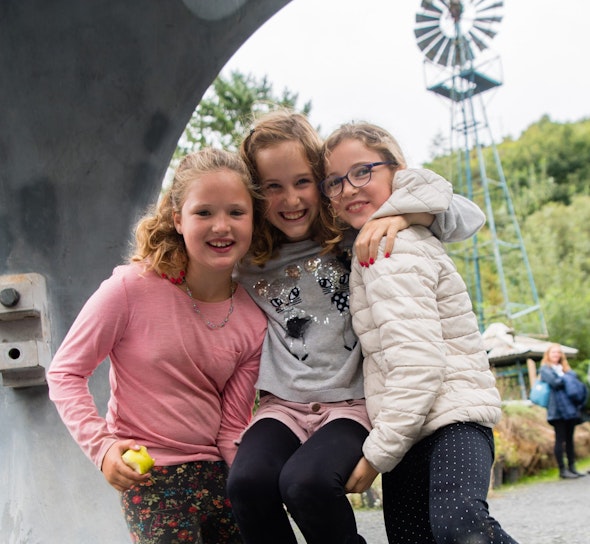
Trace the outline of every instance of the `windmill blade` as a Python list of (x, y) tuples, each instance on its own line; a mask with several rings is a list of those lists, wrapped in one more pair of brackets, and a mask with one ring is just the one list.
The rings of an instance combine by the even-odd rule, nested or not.
[(486, 17), (476, 17), (475, 20), (479, 22), (498, 23), (502, 22), (502, 16), (494, 16), (492, 17), (488, 16)]
[(421, 4), (421, 6), (424, 10), (429, 11), (433, 11), (438, 12), (441, 16), (443, 12), (443, 10), (435, 6), (433, 1), (431, 0), (423, 0)]
[(442, 50), (440, 55), (437, 60), (437, 63), (446, 66), (449, 64), (449, 60), (451, 53), (454, 48), (454, 44), (452, 40), (446, 39), (446, 44)]
[(478, 31), (486, 35), (491, 39), (494, 38), (497, 33), (497, 32), (488, 28), (479, 26), (480, 25), (474, 25), (473, 29), (474, 28), (478, 30)]
[(436, 34), (436, 35), (431, 36), (425, 40), (424, 40), (418, 44), (421, 50), (426, 54), (431, 51), (432, 47), (437, 47), (435, 43), (438, 39), (439, 41), (444, 37), (440, 34)]
[(426, 54), (426, 53), (431, 47), (434, 41), (440, 38), (440, 34), (436, 34), (429, 36), (422, 40), (418, 42), (418, 45), (421, 50)]
[(442, 37), (442, 33), (438, 27), (431, 27), (428, 29), (415, 29), (415, 34), (417, 38), (417, 43), (421, 50), (426, 51), (430, 49), (430, 48), (436, 40)]
[(430, 23), (435, 22), (438, 26), (438, 21), (440, 17), (436, 15), (432, 15), (423, 13), (417, 13), (415, 19), (417, 24), (418, 23), (423, 23), (427, 22)]
[(488, 48), (490, 42), (497, 33), (497, 27), (502, 20), (502, 15), (500, 11), (504, 4), (503, 0), (462, 0), (457, 3), (451, 0), (422, 0), (420, 12), (416, 14), (414, 31), (418, 45), (427, 59), (443, 66), (456, 66), (475, 59), (476, 54)]
[(415, 29), (414, 32), (417, 38), (418, 39), (424, 37), (428, 37), (427, 35), (431, 33), (434, 34), (440, 33), (440, 29), (438, 25), (433, 25), (435, 26), (423, 26)]
[[(484, 11), (501, 8), (503, 7), (503, 1), (498, 1), (488, 6), (483, 7), (477, 11), (483, 12)], [(479, 0), (475, 5), (477, 6), (485, 2), (487, 0)]]
[(482, 51), (488, 47), (486, 43), (484, 41), (477, 37), (477, 35), (472, 31), (470, 31), (469, 34), (470, 37), (479, 49), (481, 51)]
[(441, 34), (440, 34), (437, 39), (428, 50), (425, 51), (425, 54), (430, 61), (436, 62), (437, 54), (444, 46), (450, 40)]

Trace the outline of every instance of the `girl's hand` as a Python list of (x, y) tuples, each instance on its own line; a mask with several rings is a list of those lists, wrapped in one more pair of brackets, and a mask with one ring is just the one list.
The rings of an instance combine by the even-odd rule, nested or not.
[(117, 490), (122, 492), (137, 484), (150, 480), (151, 474), (147, 473), (142, 475), (137, 472), (127, 465), (122, 459), (123, 453), (129, 449), (139, 450), (139, 445), (133, 440), (122, 440), (114, 443), (107, 451), (102, 463), (101, 470), (106, 480)]
[(359, 261), (362, 266), (368, 266), (374, 263), (377, 258), (379, 246), (383, 237), (386, 238), (384, 250), (384, 257), (389, 257), (393, 251), (394, 241), (398, 232), (407, 228), (412, 225), (420, 225), (428, 227), (432, 224), (435, 216), (425, 213), (413, 213), (402, 215), (384, 217), (371, 220), (366, 223), (359, 232), (355, 241), (355, 252)]
[(368, 462), (365, 457), (362, 457), (351, 474), (345, 486), (346, 493), (362, 493), (370, 488), (378, 473)]

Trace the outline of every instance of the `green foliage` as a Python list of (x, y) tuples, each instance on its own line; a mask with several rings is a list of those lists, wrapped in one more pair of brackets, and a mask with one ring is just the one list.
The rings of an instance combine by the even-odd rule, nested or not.
[(534, 212), (547, 203), (554, 202), (570, 203), (573, 196), (577, 194), (589, 194), (590, 166), (590, 118), (574, 123), (559, 123), (551, 121), (547, 115), (524, 130), (518, 141), (505, 140), (498, 148), (505, 170), (510, 173), (509, 179), (513, 200), (521, 218)]
[[(208, 146), (213, 146), (236, 150), (248, 127), (253, 115), (268, 111), (277, 107), (284, 107), (297, 110), (298, 95), (285, 88), (280, 95), (276, 95), (266, 76), (260, 79), (233, 70), (228, 76), (219, 75), (205, 94), (192, 116), (175, 151), (173, 162), (193, 150)], [(300, 111), (309, 115), (312, 102), (307, 102)]]
[[(586, 287), (590, 273), (590, 118), (573, 123), (558, 123), (545, 116), (525, 130), (517, 140), (507, 138), (497, 146), (515, 215), (524, 241), (535, 284), (551, 339), (579, 349), (579, 362), (590, 358), (590, 291)], [(478, 235), (479, 272), (483, 291), (483, 312), (492, 315), (503, 301), (498, 272), (492, 254), (485, 251), (492, 247), (489, 230), (484, 228)], [(517, 233), (508, 220), (509, 214), (504, 196), (493, 181), (503, 174), (496, 171), (492, 149), (485, 147), (482, 151), (489, 184), (490, 203), (500, 241), (510, 241)], [(476, 153), (472, 149), (467, 158), (462, 151), (455, 155), (437, 156), (426, 166), (446, 176), (453, 181), (456, 192), (467, 193), (464, 180), (460, 178), (465, 163), (469, 161), (474, 189), (482, 185)], [(528, 289), (528, 280), (520, 253), (507, 251), (508, 243), (500, 247), (509, 300), (519, 300), (519, 294)], [(468, 260), (471, 248), (464, 244), (454, 244), (449, 247), (468, 286), (475, 304), (473, 263)], [(484, 194), (476, 192), (470, 196), (485, 212)], [(517, 333), (527, 334), (526, 324), (521, 323)], [(432, 144), (436, 149), (438, 140)]]
[(543, 306), (551, 337), (564, 344), (576, 347), (580, 350), (580, 360), (590, 357), (590, 291), (587, 287), (590, 276), (590, 196), (578, 195), (573, 197), (568, 205), (561, 203), (548, 203), (527, 218), (522, 225), (522, 230), (538, 292)]

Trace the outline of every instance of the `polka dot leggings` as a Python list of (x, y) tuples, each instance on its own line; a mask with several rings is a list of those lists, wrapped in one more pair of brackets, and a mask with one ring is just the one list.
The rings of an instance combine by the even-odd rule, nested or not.
[(490, 516), (486, 500), (494, 454), (493, 434), (491, 429), (474, 423), (457, 423), (441, 428), (412, 447), (398, 466), (393, 471), (382, 475), (385, 526), (389, 544), (516, 544), (515, 540), (505, 533), (497, 521)]

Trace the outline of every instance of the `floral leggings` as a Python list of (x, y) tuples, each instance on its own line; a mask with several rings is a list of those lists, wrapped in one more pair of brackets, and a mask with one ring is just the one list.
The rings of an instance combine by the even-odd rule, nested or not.
[(238, 544), (242, 542), (225, 490), (228, 468), (224, 461), (203, 461), (171, 466), (156, 466), (151, 470), (152, 478), (144, 484), (130, 488), (121, 494), (121, 504), (127, 524), (131, 534), (132, 542), (142, 544)]

